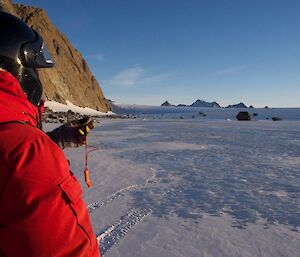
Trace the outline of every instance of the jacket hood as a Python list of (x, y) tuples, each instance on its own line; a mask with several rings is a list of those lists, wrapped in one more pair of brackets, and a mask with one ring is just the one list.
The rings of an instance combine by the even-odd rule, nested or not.
[(0, 69), (0, 123), (11, 122), (13, 121), (24, 122), (37, 127), (41, 119), (41, 115), (39, 114), (38, 107), (34, 106), (27, 98), (20, 85), (17, 79), (12, 75), (8, 72)]

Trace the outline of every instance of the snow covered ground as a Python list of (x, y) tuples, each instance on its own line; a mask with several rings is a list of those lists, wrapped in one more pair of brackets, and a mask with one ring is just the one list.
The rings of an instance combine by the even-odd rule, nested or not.
[[(89, 135), (88, 143), (100, 149), (89, 154), (89, 164), (93, 185), (92, 189), (88, 189), (83, 181), (84, 159), (84, 148), (65, 150), (73, 171), (84, 187), (84, 196), (90, 212), (94, 230), (97, 235), (104, 256), (109, 257), (201, 257), (227, 257), (242, 256), (295, 257), (300, 256), (300, 109), (252, 109), (262, 118), (249, 122), (240, 122), (233, 120), (238, 110), (218, 109), (191, 110), (182, 113), (166, 111), (158, 111), (154, 113), (150, 109), (146, 115), (140, 108), (122, 108), (122, 114), (134, 113), (141, 115), (141, 119), (111, 120), (102, 120)], [(284, 121), (274, 122), (264, 118), (274, 116), (283, 117)], [(204, 112), (208, 115), (203, 117), (199, 112)]]

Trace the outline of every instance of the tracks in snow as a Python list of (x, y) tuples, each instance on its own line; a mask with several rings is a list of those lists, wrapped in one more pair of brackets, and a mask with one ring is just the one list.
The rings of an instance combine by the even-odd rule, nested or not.
[(95, 202), (95, 203), (90, 204), (87, 206), (88, 210), (89, 214), (90, 213), (103, 206), (104, 206), (109, 203), (116, 199), (117, 199), (126, 195), (127, 193), (132, 192), (144, 186), (135, 184), (122, 189), (107, 197), (104, 200)]
[(127, 234), (127, 232), (135, 226), (151, 213), (153, 211), (150, 209), (132, 209), (130, 212), (120, 218), (120, 220), (111, 225), (107, 227), (96, 235), (98, 243), (99, 246), (101, 250), (101, 254), (104, 255), (113, 245), (117, 243), (118, 240)]
[(153, 171), (153, 175), (149, 178), (146, 180), (145, 184), (140, 185), (138, 184), (131, 185), (121, 189), (118, 191), (109, 196), (104, 199), (103, 200), (92, 203), (87, 206), (89, 214), (90, 213), (91, 213), (97, 209), (108, 204), (117, 199), (126, 195), (127, 193), (137, 191), (135, 190), (140, 189), (152, 183), (156, 183), (155, 179), (156, 175), (154, 171), (154, 169), (152, 169)]
[[(96, 234), (97, 239), (99, 247), (101, 251), (102, 256), (123, 237), (127, 234), (127, 232), (133, 228), (146, 217), (151, 214), (152, 210), (149, 208), (137, 208), (135, 209), (131, 209), (127, 214), (123, 215), (120, 219)], [(91, 213), (99, 208), (104, 206), (110, 203), (119, 198), (124, 196), (129, 193), (137, 190), (143, 188), (149, 184), (157, 183), (155, 179), (156, 175), (153, 168), (153, 175), (146, 180), (145, 184), (140, 185), (136, 184), (123, 188), (102, 200), (92, 203), (87, 206), (89, 214)]]

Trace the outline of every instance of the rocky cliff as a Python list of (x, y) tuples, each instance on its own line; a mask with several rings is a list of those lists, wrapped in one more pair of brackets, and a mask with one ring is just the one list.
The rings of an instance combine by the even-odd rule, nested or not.
[(1, 7), (6, 11), (16, 15), (41, 34), (46, 44), (56, 63), (55, 68), (49, 69), (40, 69), (39, 75), (45, 89), (45, 93), (48, 99), (64, 103), (68, 101), (80, 106), (93, 108), (105, 112), (111, 110), (109, 102), (105, 98), (101, 89), (95, 77), (92, 75), (86, 62), (78, 51), (70, 42), (52, 23), (44, 10), (39, 8), (17, 4), (13, 4), (10, 0), (0, 0)]

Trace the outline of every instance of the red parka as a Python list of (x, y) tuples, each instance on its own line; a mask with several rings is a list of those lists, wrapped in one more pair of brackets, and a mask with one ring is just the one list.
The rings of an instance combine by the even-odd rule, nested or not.
[(81, 257), (99, 257), (100, 253), (95, 236), (92, 229), (87, 209), (82, 199), (82, 191), (79, 183), (70, 171), (68, 163), (61, 149), (43, 132), (36, 127), (40, 117), (37, 108), (28, 101), (17, 80), (8, 72), (0, 71), (0, 256), (15, 257), (60, 257), (64, 256)]

